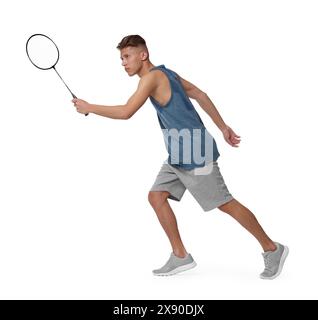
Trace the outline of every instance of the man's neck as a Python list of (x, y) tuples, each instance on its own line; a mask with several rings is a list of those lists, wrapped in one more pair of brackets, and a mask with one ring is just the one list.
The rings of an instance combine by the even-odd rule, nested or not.
[(141, 70), (138, 72), (138, 76), (141, 77), (150, 72), (150, 69), (154, 67), (154, 65), (149, 61), (147, 61), (143, 66)]

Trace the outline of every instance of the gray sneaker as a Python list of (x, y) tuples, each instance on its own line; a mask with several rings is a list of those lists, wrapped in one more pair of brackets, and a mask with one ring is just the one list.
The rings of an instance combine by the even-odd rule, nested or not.
[(288, 247), (276, 242), (275, 243), (276, 247), (277, 247), (275, 251), (269, 251), (262, 253), (264, 259), (265, 267), (264, 271), (260, 274), (260, 278), (264, 279), (268, 279), (270, 280), (276, 278), (281, 272), (286, 258), (287, 258), (289, 251)]
[(166, 276), (173, 275), (180, 272), (188, 270), (195, 267), (196, 263), (192, 257), (191, 254), (189, 254), (183, 258), (177, 257), (172, 252), (169, 259), (163, 267), (159, 269), (153, 270), (153, 275), (160, 276)]

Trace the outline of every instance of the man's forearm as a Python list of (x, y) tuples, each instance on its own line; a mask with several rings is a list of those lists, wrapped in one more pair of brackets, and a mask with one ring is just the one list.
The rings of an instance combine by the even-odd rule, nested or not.
[(207, 94), (203, 93), (200, 97), (195, 100), (198, 102), (198, 103), (202, 108), (211, 118), (218, 128), (222, 131), (226, 128), (226, 125), (218, 111), (211, 100), (210, 99)]
[(127, 119), (127, 114), (126, 110), (125, 105), (111, 106), (98, 105), (90, 104), (90, 113), (93, 113), (102, 116), (114, 119)]

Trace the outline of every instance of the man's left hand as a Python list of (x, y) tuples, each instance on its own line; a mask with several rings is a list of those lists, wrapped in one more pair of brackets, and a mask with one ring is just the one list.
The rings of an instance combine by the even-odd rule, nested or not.
[(228, 126), (226, 126), (222, 131), (225, 141), (233, 147), (238, 147), (238, 145), (240, 142), (240, 136), (239, 136)]

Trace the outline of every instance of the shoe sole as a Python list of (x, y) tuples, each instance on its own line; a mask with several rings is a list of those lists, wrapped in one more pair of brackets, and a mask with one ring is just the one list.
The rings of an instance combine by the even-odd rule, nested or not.
[(260, 276), (261, 279), (270, 280), (274, 279), (279, 276), (281, 272), (284, 265), (286, 259), (289, 253), (289, 248), (286, 246), (284, 246), (284, 249), (281, 260), (279, 265), (278, 272), (274, 275), (270, 277), (268, 277)]
[(177, 268), (165, 273), (154, 273), (153, 271), (153, 275), (158, 276), (168, 276), (176, 274), (182, 272), (186, 271), (193, 268), (197, 265), (196, 262), (191, 262), (193, 263), (188, 264), (178, 267)]

